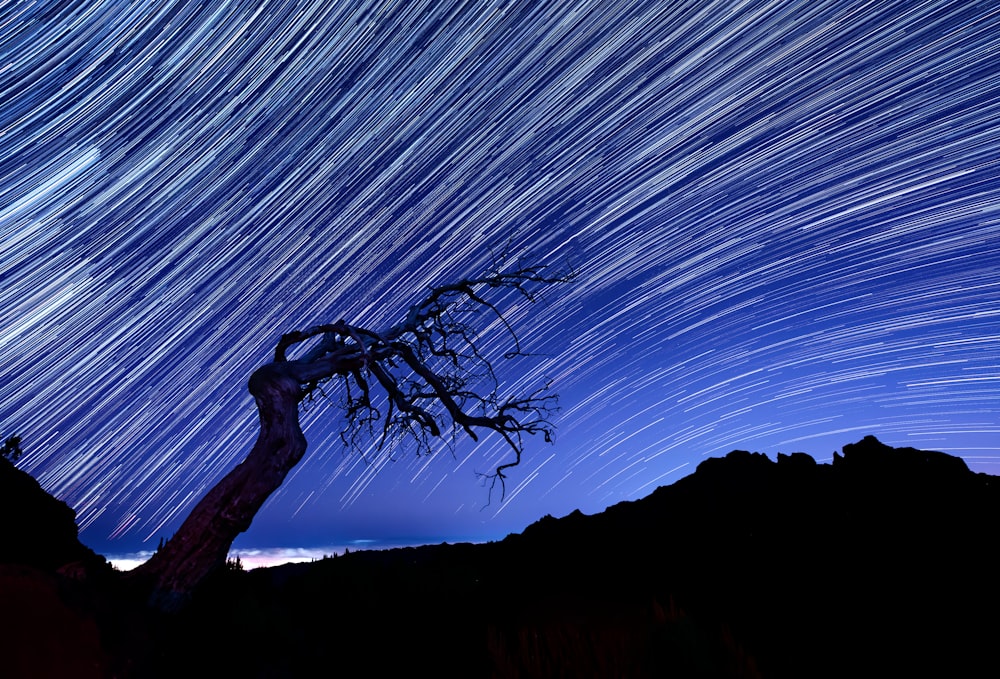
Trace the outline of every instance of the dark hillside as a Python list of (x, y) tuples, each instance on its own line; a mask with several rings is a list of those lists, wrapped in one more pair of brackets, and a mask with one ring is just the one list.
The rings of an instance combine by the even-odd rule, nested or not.
[[(135, 654), (132, 676), (324, 677), (357, 672), (372, 676), (501, 677), (689, 677), (1000, 676), (1000, 659), (995, 655), (1000, 599), (995, 549), (1000, 502), (997, 478), (969, 471), (962, 460), (941, 453), (891, 448), (869, 436), (823, 466), (804, 454), (779, 455), (777, 461), (745, 450), (702, 462), (695, 473), (636, 502), (621, 503), (593, 516), (546, 517), (503, 541), (479, 545), (461, 544), (354, 553), (307, 564), (219, 574), (178, 617), (146, 621), (155, 651)], [(108, 638), (106, 613), (97, 627)]]
[(121, 659), (129, 657), (122, 645), (135, 646), (134, 639), (121, 633), (128, 617), (120, 606), (109, 611), (111, 589), (115, 589), (114, 574), (104, 559), (79, 542), (74, 510), (44, 491), (35, 479), (17, 468), (6, 458), (0, 456), (0, 676), (15, 678), (73, 677), (78, 679), (114, 676), (124, 669)]
[[(252, 676), (316, 676), (325, 666), (410, 673), (422, 669), (439, 676), (703, 676), (824, 677), (913, 675), (1000, 676), (1000, 660), (993, 654), (1000, 600), (995, 552), (1000, 495), (995, 477), (971, 473), (960, 459), (934, 452), (889, 448), (871, 437), (848, 447), (828, 466), (800, 453), (777, 458), (740, 451), (701, 463), (696, 473), (637, 502), (622, 503), (594, 516), (547, 517), (500, 542), (481, 545), (445, 545), (352, 554), (315, 563), (261, 570), (233, 578), (199, 601), (174, 648), (195, 648), (200, 658), (216, 654), (218, 665)], [(253, 674), (266, 666), (277, 674)]]
[[(545, 553), (557, 572), (568, 573), (573, 588), (606, 596), (671, 597), (706, 625), (720, 624), (750, 653), (766, 676), (856, 676), (860, 667), (883, 677), (937, 669), (946, 676), (977, 676), (982, 667), (999, 668), (991, 650), (1000, 627), (995, 621), (998, 599), (996, 543), (1000, 501), (996, 478), (970, 472), (960, 459), (937, 453), (887, 447), (869, 438), (849, 447), (829, 465), (819, 465), (806, 455), (779, 456), (777, 463), (762, 455), (739, 451), (701, 463), (696, 473), (637, 502), (619, 504), (596, 516), (543, 521), (510, 540), (526, 554)], [(572, 569), (597, 551), (602, 555), (587, 568)]]
[(48, 570), (53, 570), (74, 562), (90, 563), (96, 560), (103, 562), (103, 558), (96, 555), (79, 541), (74, 511), (63, 502), (47, 494), (35, 479), (17, 468), (5, 457), (0, 456), (0, 563), (29, 565)]

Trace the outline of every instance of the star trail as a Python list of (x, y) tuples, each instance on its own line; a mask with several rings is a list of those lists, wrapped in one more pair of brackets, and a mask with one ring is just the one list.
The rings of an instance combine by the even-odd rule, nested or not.
[[(239, 542), (246, 547), (300, 547), (368, 540), (428, 541), (497, 539), (549, 513), (594, 512), (679, 479), (705, 457), (735, 449), (810, 453), (820, 460), (863, 436), (962, 455), (974, 470), (996, 473), (1000, 436), (1000, 7), (972, 1), (679, 0), (675, 2), (393, 2), (98, 0), (91, 2), (0, 2), (0, 434), (21, 434), (26, 455), (17, 463), (77, 510), (84, 542), (105, 553), (145, 550), (171, 534), (196, 500), (249, 450), (256, 435), (256, 410), (244, 385), (284, 332), (342, 318), (371, 328), (391, 325), (430, 286), (483, 272), (502, 249), (526, 262), (573, 267), (576, 280), (545, 289), (535, 305), (504, 299), (504, 312), (532, 356), (496, 366), (505, 391), (526, 393), (548, 378), (561, 403), (554, 445), (529, 440), (523, 465), (511, 471), (505, 502), (491, 501), (477, 477), (509, 455), (501, 439), (465, 440), (422, 457), (409, 448), (358, 453), (342, 447), (335, 393), (302, 414), (310, 451)], [(510, 337), (497, 322), (483, 329), (488, 349), (502, 354)]]

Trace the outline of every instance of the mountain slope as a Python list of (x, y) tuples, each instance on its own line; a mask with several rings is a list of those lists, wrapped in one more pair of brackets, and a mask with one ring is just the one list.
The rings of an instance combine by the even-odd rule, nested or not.
[(0, 587), (7, 627), (0, 636), (5, 676), (153, 677), (194, 676), (298, 677), (360, 672), (381, 676), (494, 677), (687, 677), (1000, 676), (1000, 660), (993, 651), (1000, 631), (997, 541), (1000, 489), (997, 477), (972, 473), (960, 459), (936, 452), (891, 448), (868, 436), (822, 466), (804, 454), (768, 456), (740, 451), (702, 462), (694, 473), (637, 501), (620, 503), (599, 514), (546, 517), (502, 541), (374, 551), (250, 572), (226, 571), (206, 585), (182, 614), (165, 618), (143, 608), (143, 599), (77, 540), (72, 511), (7, 462), (0, 459)]
[(827, 466), (799, 453), (772, 459), (743, 451), (704, 461), (693, 474), (638, 501), (621, 503), (599, 514), (546, 518), (498, 543), (445, 545), (352, 554), (334, 559), (230, 575), (197, 600), (170, 645), (212, 663), (205, 670), (289, 676), (314, 675), (330, 668), (400, 672), (432, 671), (436, 676), (583, 676), (812, 677), (928, 675), (998, 676), (1000, 663), (992, 651), (998, 631), (997, 557), (993, 554), (1000, 503), (997, 478), (970, 472), (961, 460), (941, 453), (891, 448), (870, 437), (848, 447)]

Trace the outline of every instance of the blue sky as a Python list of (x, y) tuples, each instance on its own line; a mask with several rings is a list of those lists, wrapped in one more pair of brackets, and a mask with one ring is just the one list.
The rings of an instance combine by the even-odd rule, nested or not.
[[(419, 458), (409, 446), (363, 455), (342, 449), (336, 396), (303, 414), (310, 452), (236, 545), (246, 549), (498, 539), (546, 514), (598, 511), (692, 472), (701, 459), (737, 448), (773, 453), (803, 451), (822, 459), (864, 436), (961, 455), (979, 472), (997, 470), (1000, 398), (1000, 10), (982, 2), (723, 1), (507, 3), (195, 2), (163, 1), (23, 4), (5, 8), (0, 37), (0, 323), (0, 429), (24, 437), (23, 467), (77, 510), (83, 540), (103, 554), (147, 551), (173, 532), (196, 500), (250, 449), (257, 419), (245, 382), (284, 332), (342, 318), (371, 327), (389, 326), (431, 285), (481, 273), (501, 247), (527, 262), (574, 266), (575, 282), (550, 288), (535, 305), (505, 301), (504, 311), (533, 357), (497, 366), (503, 389), (522, 394), (548, 378), (562, 400), (554, 445), (531, 440), (501, 502), (492, 501), (476, 477), (509, 454), (500, 440), (464, 441)], [(489, 349), (502, 355), (508, 338), (496, 326), (483, 328)]]

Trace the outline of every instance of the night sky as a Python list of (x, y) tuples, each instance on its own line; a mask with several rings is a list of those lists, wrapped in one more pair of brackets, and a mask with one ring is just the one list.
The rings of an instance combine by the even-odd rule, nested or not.
[[(256, 411), (245, 380), (269, 356), (282, 333), (341, 318), (373, 328), (389, 326), (432, 285), (485, 272), (495, 252), (578, 271), (575, 282), (545, 288), (537, 304), (502, 302), (530, 357), (496, 365), (504, 391), (529, 392), (549, 377), (561, 403), (554, 445), (529, 438), (523, 465), (510, 471), (506, 499), (491, 498), (477, 477), (511, 455), (497, 435), (416, 457), (413, 447), (352, 453), (341, 444), (336, 392), (303, 414), (310, 451), (236, 544), (246, 550), (499, 539), (546, 514), (591, 513), (678, 480), (705, 458), (737, 448), (773, 453), (805, 451), (821, 461), (862, 436), (961, 455), (978, 472), (1000, 470), (1000, 6), (970, 1), (681, 0), (666, 2), (404, 2), (95, 1), (0, 3), (0, 432), (24, 437), (21, 467), (77, 510), (82, 540), (105, 555), (149, 550), (175, 530), (194, 502), (248, 451), (256, 435)], [(502, 354), (510, 337), (486, 317), (482, 333), (490, 350)]]

